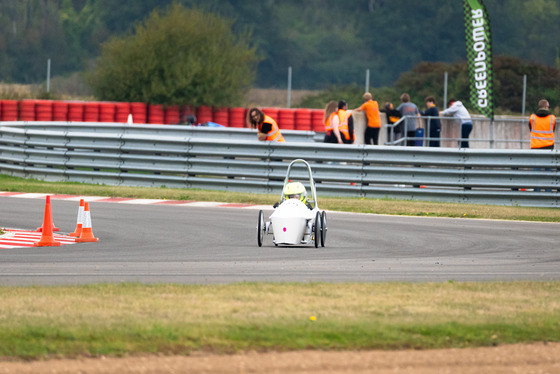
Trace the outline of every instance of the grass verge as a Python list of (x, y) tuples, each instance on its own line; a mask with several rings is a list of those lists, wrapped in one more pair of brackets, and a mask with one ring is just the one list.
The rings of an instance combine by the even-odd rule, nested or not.
[[(335, 198), (319, 196), (319, 205), (322, 209), (362, 213), (421, 216), (431, 216), (465, 218), (476, 218), (554, 222), (560, 222), (560, 210), (556, 208), (536, 208), (513, 206), (501, 206), (432, 202), (386, 199), (358, 198)], [(280, 196), (274, 195), (189, 189), (129, 187), (73, 183), (47, 182), (0, 175), (0, 191), (39, 193), (66, 194), (89, 196), (103, 196), (136, 198), (227, 202), (273, 205), (278, 200)]]
[(509, 343), (544, 341), (560, 341), (560, 282), (460, 283), (431, 283), (326, 284), (320, 283), (298, 284), (243, 283), (218, 286), (114, 284), (93, 285), (73, 287), (0, 287), (0, 355), (25, 359), (37, 359), (55, 356), (64, 357), (158, 353), (169, 354), (189, 354), (196, 351), (227, 353), (251, 350), (262, 351), (282, 351), (304, 349), (348, 350), (365, 349), (416, 349), (485, 346)]
[[(50, 357), (64, 357), (161, 353), (166, 354), (188, 354), (199, 351), (226, 353), (251, 350), (258, 351), (312, 349), (346, 350), (365, 349), (420, 349), (483, 346), (541, 341), (560, 341), (560, 282), (458, 283), (457, 282), (415, 284), (395, 283), (357, 284), (257, 284), (249, 283), (212, 286), (109, 284), (68, 287), (0, 287), (0, 357), (35, 359)], [(491, 206), (373, 199), (319, 198), (322, 209), (367, 213), (560, 222), (559, 209)], [(278, 196), (211, 191), (158, 188), (138, 188), (68, 183), (52, 183), (0, 175), (0, 191), (27, 192), (160, 199), (235, 202), (273, 205)]]

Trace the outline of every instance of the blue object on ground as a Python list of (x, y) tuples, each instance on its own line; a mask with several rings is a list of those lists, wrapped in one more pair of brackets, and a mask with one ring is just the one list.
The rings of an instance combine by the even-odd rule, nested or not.
[(419, 128), (415, 130), (417, 131), (416, 132), (415, 146), (423, 146), (424, 130), (423, 128)]

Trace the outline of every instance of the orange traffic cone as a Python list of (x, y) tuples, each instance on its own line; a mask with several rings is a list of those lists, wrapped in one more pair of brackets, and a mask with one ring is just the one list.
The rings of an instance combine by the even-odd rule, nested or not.
[(59, 246), (62, 244), (58, 241), (54, 240), (53, 233), (52, 213), (51, 208), (50, 200), (50, 196), (46, 196), (46, 204), (44, 218), (44, 222), (43, 222), (41, 239), (33, 244), (36, 246)]
[[(51, 222), (51, 227), (52, 231), (59, 231), (59, 228), (55, 226), (54, 222), (52, 218), (52, 213), (51, 215), (51, 219), (50, 224)], [(45, 222), (42, 223), (44, 224), (35, 231), (40, 232), (41, 232), (44, 230)], [(49, 211), (50, 209), (50, 196), (47, 196), (47, 205), (49, 205)]]
[(80, 201), (77, 219), (77, 223), (76, 228), (74, 232), (69, 234), (70, 236), (75, 237), (80, 237), (81, 235), (83, 223), (84, 209), (84, 199), (80, 199)]
[(100, 239), (94, 237), (92, 230), (91, 218), (90, 213), (89, 206), (88, 202), (85, 202), (82, 229), (80, 237), (75, 239), (77, 243), (78, 242), (96, 242)]

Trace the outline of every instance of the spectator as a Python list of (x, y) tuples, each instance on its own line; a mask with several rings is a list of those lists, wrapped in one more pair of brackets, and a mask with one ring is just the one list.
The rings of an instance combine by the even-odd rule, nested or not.
[(284, 137), (283, 137), (277, 124), (272, 118), (264, 114), (264, 112), (257, 108), (252, 108), (248, 111), (247, 120), (248, 124), (250, 124), (252, 128), (257, 128), (258, 130), (257, 136), (259, 141), (268, 141), (285, 142)]
[(531, 149), (554, 149), (554, 134), (556, 121), (556, 117), (550, 113), (548, 100), (543, 99), (538, 102), (538, 108), (537, 112), (531, 115), (529, 121)]
[(338, 108), (337, 115), (333, 117), (333, 128), (337, 126), (341, 136), (342, 142), (345, 144), (351, 144), (354, 142), (353, 121), (351, 115), (351, 111), (347, 111), (347, 104), (345, 100), (341, 100), (338, 104)]
[[(531, 149), (538, 150), (554, 149), (554, 144), (555, 142), (554, 135), (556, 121), (556, 117), (550, 113), (549, 107), (550, 107), (548, 100), (543, 99), (538, 102), (538, 108), (537, 112), (531, 115), (529, 120), (530, 136), (530, 145)], [(534, 192), (540, 192), (540, 188), (535, 188)], [(545, 168), (544, 171), (550, 171), (553, 169)], [(547, 188), (545, 192), (551, 192), (552, 190)], [(543, 170), (536, 167), (536, 171)]]
[(195, 115), (193, 114), (191, 114), (186, 117), (186, 124), (188, 125), (195, 126), (197, 123), (197, 119)]
[(324, 143), (337, 143), (341, 144), (343, 143), (338, 126), (333, 126), (333, 119), (337, 114), (337, 101), (331, 100), (326, 104), (323, 120), (325, 127), (326, 135), (325, 133)]
[(426, 111), (423, 112), (422, 115), (428, 117), (436, 117), (434, 118), (427, 118), (427, 125), (429, 133), (429, 147), (440, 147), (440, 142), (441, 122), (439, 118), (439, 111), (436, 105), (435, 97), (429, 96), (425, 98), (426, 107)]
[(461, 124), (461, 139), (459, 143), (461, 148), (469, 148), (469, 144), (468, 139), (473, 127), (471, 116), (467, 110), (464, 106), (461, 101), (451, 98), (448, 102), (448, 108), (440, 113), (443, 116), (447, 116), (451, 115), (459, 120)]
[[(399, 121), (401, 117), (400, 112), (396, 110), (391, 102), (385, 102), (384, 107), (384, 111), (386, 115), (387, 122), (389, 125), (393, 125)], [(396, 126), (389, 127), (387, 134), (387, 140), (391, 143), (401, 138), (402, 138), (402, 127), (403, 129), (402, 122)], [(390, 135), (393, 134), (393, 136)]]
[(378, 102), (372, 99), (372, 93), (366, 92), (363, 96), (364, 103), (357, 109), (356, 108), (355, 112), (364, 111), (366, 115), (367, 121), (367, 126), (365, 130), (364, 139), (365, 144), (371, 144), (378, 145), (378, 141), (381, 124)]
[(184, 124), (191, 126), (197, 126), (197, 119), (195, 115), (191, 113), (185, 112), (182, 117), (182, 119), (181, 123)]
[(405, 120), (405, 131), (407, 139), (407, 146), (415, 146), (416, 129), (418, 126), (418, 117), (420, 116), (420, 112), (418, 108), (414, 103), (410, 102), (410, 97), (408, 93), (403, 93), (400, 97), (402, 103), (401, 103), (397, 109), (400, 113), (402, 117), (407, 117)]

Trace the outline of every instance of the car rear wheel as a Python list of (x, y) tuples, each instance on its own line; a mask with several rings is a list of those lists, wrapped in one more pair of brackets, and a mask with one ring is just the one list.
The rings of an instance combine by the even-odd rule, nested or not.
[(324, 247), (325, 247), (326, 238), (327, 230), (327, 221), (326, 212), (324, 211), (322, 211), (321, 216), (321, 246)]
[(265, 229), (264, 216), (263, 212), (261, 209), (259, 212), (257, 226), (257, 242), (259, 247), (261, 247), (263, 242)]
[(317, 249), (321, 240), (321, 214), (322, 213), (318, 212), (316, 214), (314, 226), (314, 244)]

